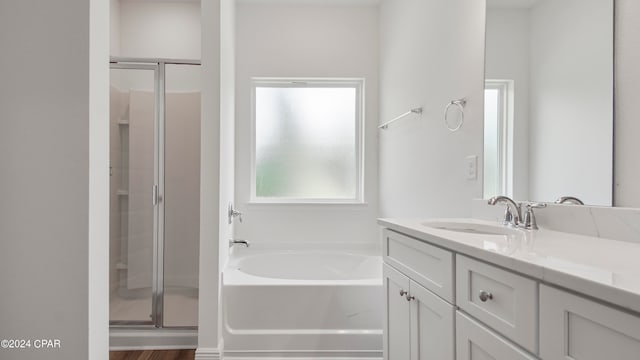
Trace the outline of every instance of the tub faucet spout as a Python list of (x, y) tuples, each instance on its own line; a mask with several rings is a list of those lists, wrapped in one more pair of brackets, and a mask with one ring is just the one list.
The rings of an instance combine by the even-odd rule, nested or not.
[(235, 239), (229, 239), (229, 247), (232, 247), (237, 244), (243, 245), (248, 248), (250, 244), (249, 243), (249, 242), (245, 240)]

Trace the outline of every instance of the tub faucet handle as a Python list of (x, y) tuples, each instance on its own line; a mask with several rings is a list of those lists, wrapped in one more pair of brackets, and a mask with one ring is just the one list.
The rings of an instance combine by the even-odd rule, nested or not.
[(239, 211), (235, 209), (234, 210), (233, 203), (230, 202), (228, 208), (228, 223), (230, 224), (232, 223), (234, 218), (237, 216), (240, 222), (241, 224), (242, 222), (242, 212)]

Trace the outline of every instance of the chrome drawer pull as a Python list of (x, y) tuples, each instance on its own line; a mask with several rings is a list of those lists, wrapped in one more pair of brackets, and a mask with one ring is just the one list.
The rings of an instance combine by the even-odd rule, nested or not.
[(482, 302), (486, 302), (488, 300), (492, 300), (493, 298), (493, 297), (492, 293), (482, 290), (481, 290), (479, 294), (479, 298)]

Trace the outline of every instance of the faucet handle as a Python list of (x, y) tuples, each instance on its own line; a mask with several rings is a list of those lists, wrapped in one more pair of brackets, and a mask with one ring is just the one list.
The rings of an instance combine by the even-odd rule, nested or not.
[(230, 224), (232, 223), (234, 218), (238, 217), (238, 218), (241, 224), (242, 222), (242, 212), (238, 211), (239, 210), (234, 209), (233, 205), (230, 201), (228, 208), (228, 223)]
[(535, 216), (533, 209), (540, 208), (544, 208), (548, 205), (545, 203), (530, 203), (526, 202), (520, 205), (526, 207), (526, 211), (523, 217), (523, 221), (522, 222), (521, 227), (527, 230), (537, 230), (538, 228)]
[(505, 209), (503, 221), (503, 225), (512, 225), (514, 220), (513, 212), (512, 212), (510, 207), (506, 205)]

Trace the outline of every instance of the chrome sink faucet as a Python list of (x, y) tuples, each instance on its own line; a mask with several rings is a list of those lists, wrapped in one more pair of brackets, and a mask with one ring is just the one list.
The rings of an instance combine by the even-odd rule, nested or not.
[(520, 206), (515, 201), (510, 198), (506, 196), (494, 196), (488, 200), (488, 205), (494, 205), (502, 203), (507, 205), (505, 211), (503, 222), (504, 225), (519, 226), (521, 217), (521, 210)]
[[(503, 203), (507, 205), (503, 221), (504, 225), (519, 227), (528, 230), (537, 230), (538, 228), (535, 216), (533, 209), (546, 207), (548, 205), (544, 203), (533, 203), (527, 202), (519, 204), (510, 198), (505, 196), (494, 196), (488, 200), (488, 205), (495, 205), (499, 203)], [(523, 207), (525, 207), (526, 211), (523, 216)]]

